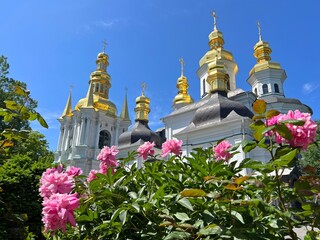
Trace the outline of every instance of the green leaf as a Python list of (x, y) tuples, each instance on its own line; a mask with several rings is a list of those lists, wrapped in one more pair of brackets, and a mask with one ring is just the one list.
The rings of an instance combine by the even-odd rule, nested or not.
[(92, 220), (89, 216), (84, 214), (84, 215), (79, 216), (76, 220), (76, 221), (80, 223), (81, 222), (92, 222)]
[(275, 126), (277, 133), (287, 140), (292, 140), (293, 137), (288, 127), (284, 124), (279, 124), (281, 125), (275, 125)]
[(181, 240), (190, 239), (190, 236), (191, 234), (187, 232), (183, 232), (173, 231), (169, 233), (164, 239), (165, 240)]
[(122, 210), (119, 215), (119, 218), (123, 226), (125, 224), (127, 216), (127, 210)]
[(34, 121), (36, 118), (37, 120), (37, 113), (31, 112), (29, 112), (29, 119), (27, 120)]
[(5, 100), (4, 103), (5, 101), (6, 107), (7, 109), (14, 110), (18, 110), (20, 106), (14, 101)]
[(266, 114), (266, 118), (269, 119), (280, 114), (280, 112), (276, 110), (269, 110)]
[(38, 112), (37, 115), (37, 119), (39, 123), (40, 123), (42, 127), (47, 128), (48, 128), (48, 126), (46, 122), (43, 118)]
[(178, 203), (184, 207), (192, 211), (193, 211), (193, 209), (192, 205), (188, 199), (187, 198), (183, 198), (179, 200), (178, 199)]
[(206, 196), (206, 192), (202, 191), (204, 190), (198, 189), (184, 189), (180, 194), (182, 195), (180, 196), (187, 197), (204, 197)]
[(232, 210), (231, 211), (231, 215), (232, 215), (243, 224), (244, 224), (244, 221), (242, 215), (236, 211)]
[(306, 122), (302, 120), (298, 120), (290, 119), (291, 120), (286, 120), (280, 121), (281, 123), (286, 124), (292, 124), (298, 126), (303, 126), (305, 123)]
[(14, 91), (17, 95), (26, 96), (28, 95), (26, 91), (21, 87), (17, 85), (15, 86), (14, 87)]
[(258, 114), (264, 114), (266, 111), (266, 103), (265, 101), (261, 99), (257, 99), (253, 104), (252, 108), (255, 113)]
[(4, 117), (4, 122), (7, 123), (11, 121), (12, 117), (12, 115), (10, 114), (6, 115)]
[(222, 231), (222, 230), (218, 225), (214, 224), (211, 224), (209, 225), (204, 228), (200, 229), (200, 232), (199, 230), (198, 234), (203, 235), (219, 235)]
[(278, 159), (273, 162), (276, 166), (280, 167), (284, 167), (288, 165), (295, 157), (297, 153), (297, 149), (295, 149), (291, 151), (284, 155), (279, 158), (281, 159)]
[(177, 212), (177, 213), (173, 215), (178, 219), (183, 222), (190, 220), (192, 218), (188, 218), (190, 217), (185, 213), (181, 212)]

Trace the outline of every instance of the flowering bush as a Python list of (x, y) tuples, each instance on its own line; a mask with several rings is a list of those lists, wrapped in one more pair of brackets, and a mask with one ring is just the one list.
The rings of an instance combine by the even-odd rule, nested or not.
[[(226, 141), (222, 141), (214, 148), (205, 149), (198, 148), (191, 152), (189, 157), (181, 157), (181, 151), (182, 141), (170, 140), (163, 146), (163, 156), (172, 153), (177, 154), (165, 161), (144, 162), (144, 168), (137, 169), (134, 163), (128, 171), (120, 166), (109, 168), (104, 175), (96, 172), (94, 176), (88, 184), (75, 184), (80, 197), (78, 209), (70, 208), (71, 218), (74, 209), (76, 225), (70, 221), (64, 233), (56, 231), (56, 236), (60, 236), (65, 239), (280, 239), (298, 239), (294, 227), (310, 226), (305, 239), (316, 239), (317, 233), (316, 228), (320, 228), (320, 208), (316, 197), (320, 194), (320, 177), (314, 176), (310, 168), (305, 170), (311, 174), (296, 178), (295, 182), (284, 183), (282, 176), (285, 169), (294, 167), (299, 160), (296, 156), (305, 145), (291, 145), (290, 141), (297, 135), (293, 134), (291, 139), (289, 122), (275, 122), (271, 127), (265, 122), (280, 114), (275, 111), (266, 111), (265, 103), (259, 99), (252, 107), (258, 115), (254, 117), (251, 126), (254, 132), (254, 138), (233, 146)], [(256, 148), (261, 148), (270, 154), (270, 162), (264, 163), (247, 158), (240, 162), (233, 161), (232, 156), (237, 153), (233, 150), (240, 148), (245, 154)], [(65, 220), (61, 220), (63, 225), (54, 222), (46, 228), (53, 230), (60, 229), (64, 232)], [(302, 123), (300, 119), (290, 119), (290, 123), (294, 126), (308, 126), (308, 119)], [(274, 133), (278, 134), (286, 140), (277, 145), (274, 141)], [(52, 213), (52, 218), (57, 219), (64, 215), (55, 208)], [(249, 168), (255, 173), (251, 175), (240, 175)], [(267, 134), (272, 130), (273, 134)], [(132, 157), (131, 153), (128, 158)]]
[(172, 139), (173, 140), (168, 140), (162, 144), (162, 155), (160, 156), (164, 157), (168, 155), (170, 153), (172, 153), (178, 156), (181, 154), (181, 147), (183, 143), (182, 140)]
[(232, 146), (231, 143), (225, 140), (222, 140), (214, 149), (214, 156), (215, 156), (217, 160), (223, 160), (227, 161), (233, 156), (229, 151), (229, 150)]
[(71, 166), (67, 168), (67, 170), (63, 173), (63, 167), (60, 163), (56, 168), (51, 168), (46, 170), (42, 175), (40, 182), (40, 189), (39, 187), (40, 194), (43, 198), (43, 203), (42, 220), (45, 227), (44, 231), (53, 233), (58, 230), (66, 231), (67, 223), (69, 223), (73, 226), (77, 225), (74, 218), (74, 211), (79, 205), (79, 200), (77, 197), (77, 193), (71, 193), (75, 185), (75, 181), (74, 177), (78, 176), (82, 173), (82, 169)]
[[(119, 151), (117, 150), (115, 146), (112, 146), (110, 149), (108, 146), (104, 146), (99, 155), (98, 154), (97, 159), (101, 161), (101, 164), (106, 165), (104, 166), (110, 167), (110, 166), (114, 167), (118, 166), (118, 164), (115, 156), (116, 156)], [(101, 166), (100, 167), (101, 169)]]
[(77, 194), (61, 194), (57, 193), (52, 195), (48, 198), (45, 198), (43, 202), (43, 210), (42, 212), (43, 216), (42, 221), (44, 222), (45, 230), (46, 232), (51, 231), (55, 231), (60, 230), (65, 231), (66, 229), (67, 223), (69, 223), (73, 226), (76, 226), (76, 222), (74, 216), (74, 211), (79, 205), (79, 199), (77, 198)]
[[(287, 139), (283, 137), (276, 131), (274, 131), (275, 136), (275, 140), (278, 144), (283, 143), (289, 143), (293, 147), (300, 147), (305, 150), (309, 145), (315, 141), (316, 135), (317, 126), (316, 122), (311, 119), (311, 115), (308, 113), (302, 113), (298, 110), (293, 111), (289, 110), (288, 114), (281, 114), (274, 116), (266, 121), (267, 125), (270, 126), (277, 124), (285, 123), (286, 126), (289, 130), (292, 136)], [(290, 121), (292, 120), (297, 120), (301, 121), (302, 126), (291, 124)]]
[(139, 154), (137, 155), (140, 157), (142, 156), (145, 161), (148, 157), (149, 156), (153, 156), (155, 152), (153, 148), (155, 145), (155, 143), (153, 142), (151, 143), (148, 141), (146, 142), (137, 149), (139, 150), (137, 150)]

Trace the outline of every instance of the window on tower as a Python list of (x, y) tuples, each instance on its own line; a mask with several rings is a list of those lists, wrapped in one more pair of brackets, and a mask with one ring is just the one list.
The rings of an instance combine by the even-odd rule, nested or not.
[(275, 93), (279, 93), (279, 88), (278, 84), (274, 84), (274, 87)]
[(101, 149), (105, 146), (106, 146), (110, 147), (111, 143), (111, 138), (110, 133), (106, 130), (102, 130), (101, 132), (100, 130), (99, 139), (99, 148)]
[(206, 89), (206, 79), (204, 79), (206, 78), (202, 79), (202, 97), (203, 97), (207, 94)]
[(254, 91), (255, 95), (258, 96), (257, 88), (255, 88)]
[(268, 92), (268, 85), (267, 84), (263, 84), (262, 88), (263, 92), (263, 94), (269, 93)]

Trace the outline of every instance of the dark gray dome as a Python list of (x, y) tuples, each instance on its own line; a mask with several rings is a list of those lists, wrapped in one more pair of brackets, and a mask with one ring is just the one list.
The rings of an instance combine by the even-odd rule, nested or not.
[(155, 142), (156, 146), (160, 148), (162, 143), (161, 137), (150, 129), (147, 122), (145, 121), (136, 121), (134, 125), (131, 130), (129, 130), (123, 133), (119, 136), (119, 140), (118, 142), (119, 146), (130, 145), (140, 140), (140, 139), (144, 141)]
[(253, 113), (249, 109), (240, 102), (234, 101), (227, 98), (226, 92), (219, 91), (211, 94), (210, 98), (206, 104), (197, 109), (197, 110), (192, 121), (196, 126), (204, 123), (209, 121), (212, 122), (219, 122), (225, 118), (233, 111), (239, 115), (239, 116), (253, 118)]

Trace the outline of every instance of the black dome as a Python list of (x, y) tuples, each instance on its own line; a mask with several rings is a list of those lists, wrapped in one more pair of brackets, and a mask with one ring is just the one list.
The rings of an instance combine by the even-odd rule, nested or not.
[(121, 134), (119, 137), (118, 145), (121, 146), (133, 144), (141, 139), (145, 142), (147, 141), (151, 142), (155, 142), (155, 143), (157, 147), (161, 147), (162, 141), (161, 142), (161, 137), (150, 129), (147, 122), (145, 121), (136, 121), (132, 129)]
[(209, 121), (212, 122), (219, 122), (225, 118), (233, 111), (239, 115), (239, 116), (253, 118), (253, 113), (249, 109), (240, 102), (230, 100), (227, 96), (226, 92), (219, 91), (211, 94), (209, 101), (197, 110), (192, 121), (196, 126), (204, 123)]

